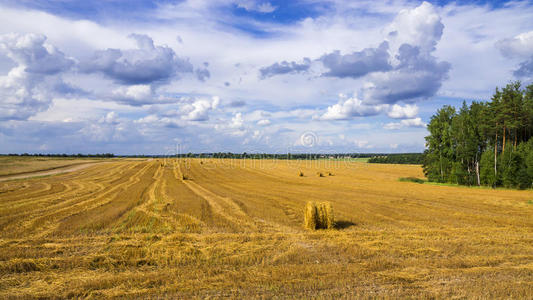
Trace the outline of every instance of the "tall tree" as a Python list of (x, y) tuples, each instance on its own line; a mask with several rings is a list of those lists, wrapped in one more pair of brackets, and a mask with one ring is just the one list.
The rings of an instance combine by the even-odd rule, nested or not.
[(462, 184), (484, 184), (492, 186), (502, 185), (515, 188), (531, 188), (533, 177), (533, 83), (523, 89), (520, 81), (508, 83), (502, 90), (496, 88), (490, 102), (472, 102), (469, 107), (465, 101), (458, 111), (450, 106), (444, 106), (431, 118), (428, 128), (430, 135), (426, 137), (426, 149), (424, 157), (424, 172), (430, 181), (448, 182)]

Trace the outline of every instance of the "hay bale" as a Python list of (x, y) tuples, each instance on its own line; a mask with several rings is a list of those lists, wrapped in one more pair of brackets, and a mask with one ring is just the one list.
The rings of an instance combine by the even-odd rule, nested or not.
[(313, 230), (317, 229), (317, 208), (316, 203), (312, 202), (308, 202), (306, 205), (305, 209), (304, 220), (304, 224), (307, 229)]
[(330, 229), (334, 228), (335, 224), (334, 217), (333, 209), (331, 203), (329, 202), (321, 202), (320, 205), (322, 213), (321, 218), (321, 224), (323, 228)]
[(316, 203), (314, 202), (308, 202), (305, 209), (304, 222), (305, 227), (311, 230), (322, 229), (330, 229), (334, 228), (335, 224), (333, 211), (331, 203), (327, 202)]
[(299, 171), (299, 177), (303, 177), (304, 175), (305, 174), (301, 171)]
[(317, 172), (317, 176), (322, 177), (324, 177), (324, 174), (321, 172)]

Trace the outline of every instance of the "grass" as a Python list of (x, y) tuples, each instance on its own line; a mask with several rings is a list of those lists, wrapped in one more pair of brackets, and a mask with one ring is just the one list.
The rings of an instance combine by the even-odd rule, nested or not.
[[(480, 189), (399, 182), (400, 177), (423, 178), (421, 167), (412, 165), (340, 164), (335, 168), (295, 161), (216, 160), (216, 167), (204, 168), (213, 160), (190, 160), (188, 165), (171, 160), (161, 167), (162, 160), (131, 160), (117, 159), (105, 164), (91, 165), (82, 171), (46, 177), (0, 182), (0, 298), (243, 298), (532, 298), (533, 224), (533, 191)], [(303, 208), (307, 209), (307, 202), (315, 203), (311, 212), (316, 227), (328, 227), (336, 230), (309, 230), (302, 226)], [(326, 179), (315, 176), (294, 176), (299, 173), (314, 174), (326, 170), (336, 174)], [(181, 180), (183, 172), (195, 180)], [(325, 198), (330, 204), (322, 205)]]
[(399, 181), (404, 182), (410, 182), (422, 184), (426, 182), (426, 181), (420, 178), (414, 177), (403, 177), (399, 178)]

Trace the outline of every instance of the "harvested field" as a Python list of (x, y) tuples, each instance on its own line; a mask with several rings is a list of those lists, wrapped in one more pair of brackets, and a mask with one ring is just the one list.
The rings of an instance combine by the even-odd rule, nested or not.
[[(354, 161), (312, 161), (184, 159), (123, 160), (117, 159), (72, 172), (41, 178), (31, 178), (0, 182), (0, 297), (138, 297), (165, 296), (174, 298), (209, 297), (261, 298), (340, 297), (533, 298), (533, 192), (442, 186), (398, 181), (402, 177), (424, 178), (420, 166), (370, 164)], [(304, 226), (304, 207), (309, 202), (331, 202), (335, 216), (335, 229), (309, 231)], [(327, 176), (316, 176), (319, 171)]]
[(50, 171), (77, 165), (85, 164), (93, 162), (101, 161), (101, 159), (84, 159), (62, 158), (58, 158), (38, 157), (40, 158), (30, 157), (0, 156), (0, 179), (1, 179), (17, 175), (29, 175), (34, 172)]

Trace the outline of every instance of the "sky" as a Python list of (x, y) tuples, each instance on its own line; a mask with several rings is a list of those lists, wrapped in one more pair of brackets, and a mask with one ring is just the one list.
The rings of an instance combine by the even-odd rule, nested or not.
[(42, 1), (0, 0), (0, 153), (65, 153), (168, 154), (193, 152), (302, 153), (379, 153), (422, 152), (425, 147), (426, 126), (433, 114), (444, 105), (460, 106), (463, 101), (488, 101), (496, 88), (515, 80), (528, 84), (533, 81), (533, 1), (461, 1), (457, 2), (304, 0), (285, 1), (247, 0), (117, 1)]

